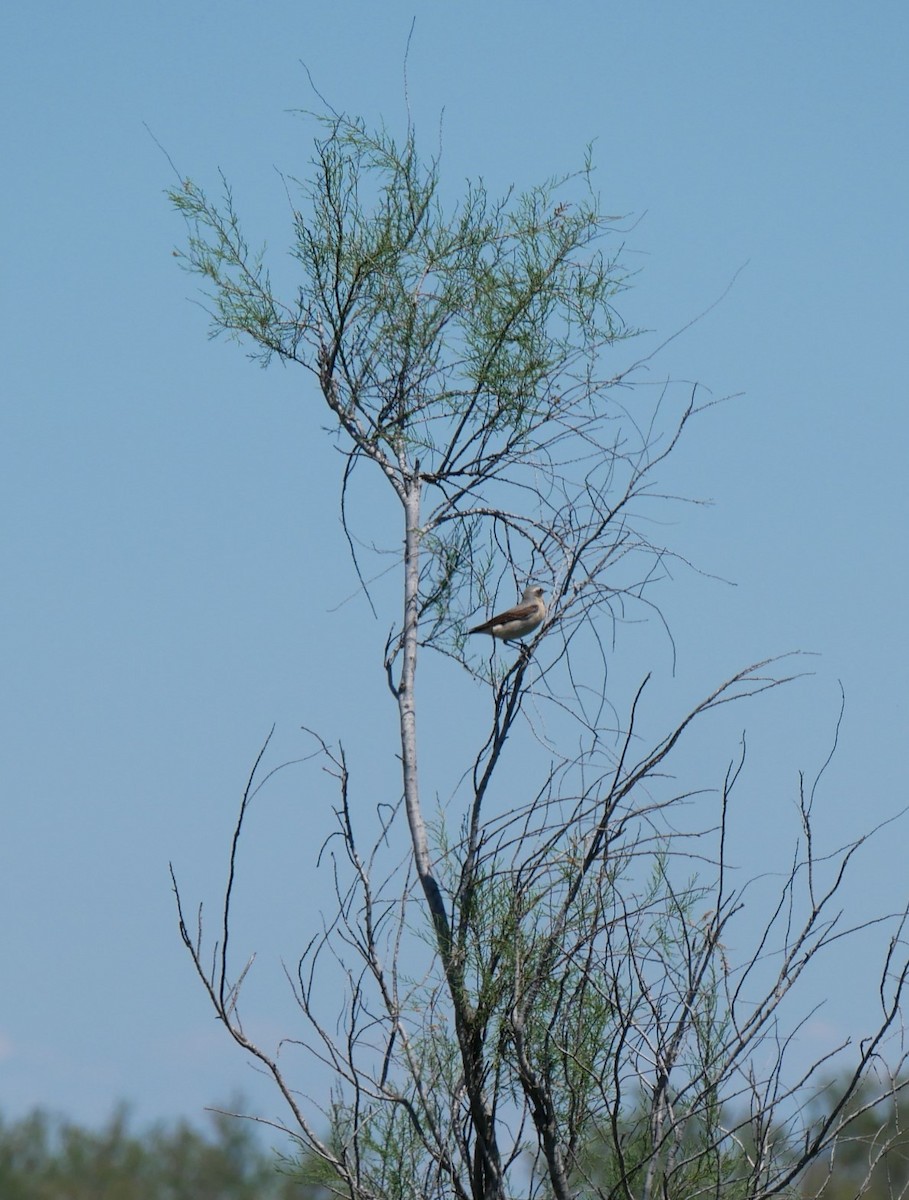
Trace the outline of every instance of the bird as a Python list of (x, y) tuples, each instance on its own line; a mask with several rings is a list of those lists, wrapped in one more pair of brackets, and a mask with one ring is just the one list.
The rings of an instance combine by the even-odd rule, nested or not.
[(530, 585), (525, 587), (520, 603), (514, 607), (494, 616), (487, 621), (469, 630), (469, 634), (486, 633), (505, 641), (523, 637), (537, 628), (545, 619), (547, 610), (543, 598), (544, 592), (541, 587)]

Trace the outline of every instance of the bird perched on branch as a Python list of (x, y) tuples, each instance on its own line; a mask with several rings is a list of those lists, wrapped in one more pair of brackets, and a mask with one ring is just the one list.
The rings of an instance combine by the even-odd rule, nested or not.
[(494, 616), (489, 620), (469, 630), (469, 634), (486, 633), (505, 641), (523, 637), (537, 628), (545, 618), (547, 609), (543, 599), (544, 593), (542, 588), (533, 585), (525, 587), (520, 603), (514, 607)]

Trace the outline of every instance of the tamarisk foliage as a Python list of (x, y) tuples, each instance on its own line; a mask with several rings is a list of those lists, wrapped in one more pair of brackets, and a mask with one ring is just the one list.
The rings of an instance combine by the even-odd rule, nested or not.
[[(217, 1014), (235, 1041), (270, 1072), (287, 1104), (287, 1128), (324, 1168), (320, 1183), (351, 1200), (507, 1200), (511, 1197), (767, 1197), (786, 1193), (842, 1136), (884, 1047), (891, 1056), (907, 969), (899, 914), (880, 974), (880, 1019), (860, 1040), (836, 1097), (819, 1117), (812, 1090), (816, 1071), (850, 1046), (832, 1047), (812, 1066), (789, 1072), (788, 1001), (806, 973), (848, 933), (839, 893), (861, 840), (829, 859), (815, 850), (812, 786), (802, 781), (790, 870), (746, 950), (740, 940), (748, 887), (730, 877), (726, 848), (733, 793), (743, 774), (743, 748), (710, 784), (681, 788), (671, 775), (681, 742), (717, 710), (775, 688), (792, 676), (778, 660), (739, 669), (653, 737), (644, 716), (654, 685), (645, 669), (625, 701), (606, 692), (610, 655), (628, 615), (658, 614), (651, 591), (675, 556), (649, 532), (668, 498), (657, 491), (659, 471), (701, 409), (696, 388), (679, 405), (615, 366), (616, 346), (630, 336), (614, 306), (626, 284), (615, 220), (602, 215), (588, 162), (579, 174), (494, 199), (480, 183), (468, 184), (455, 205), (444, 200), (439, 161), (421, 159), (412, 129), (401, 143), (347, 116), (323, 116), (306, 180), (286, 180), (299, 284), (282, 300), (242, 232), (229, 188), (217, 202), (188, 180), (171, 193), (189, 228), (182, 263), (205, 281), (213, 332), (238, 338), (255, 358), (298, 366), (329, 412), (333, 443), (342, 449), (341, 516), (364, 593), (370, 592), (347, 500), (354, 471), (368, 468), (399, 514), (400, 608), (377, 661), (397, 710), (401, 803), (381, 812), (379, 835), (362, 845), (363, 808), (341, 743), (316, 734), (317, 753), (337, 784), (338, 836), (329, 846), (335, 906), (312, 930), (291, 978), (303, 1024), (287, 1036), (329, 1068), (335, 1085), (320, 1107), (304, 1101), (277, 1054), (253, 1040), (237, 1014), (245, 973), (228, 954), (238, 848), (262, 761), (250, 776), (234, 835), (219, 940), (213, 953), (177, 893), (182, 935)], [(490, 711), (485, 735), (465, 751), (463, 780), (444, 816), (429, 818), (421, 787), (416, 670), (427, 654), (441, 654)], [(529, 580), (547, 589), (548, 617), (525, 644), (491, 654), (463, 632), (476, 616), (513, 601)], [(711, 814), (702, 827), (689, 827), (692, 810)], [(690, 799), (715, 784), (714, 799)]]

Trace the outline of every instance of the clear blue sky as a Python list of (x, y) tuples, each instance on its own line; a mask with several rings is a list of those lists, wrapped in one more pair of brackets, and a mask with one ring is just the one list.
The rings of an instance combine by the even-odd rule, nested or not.
[[(267, 238), (278, 265), (290, 236), (277, 168), (301, 176), (309, 158), (309, 127), (287, 110), (313, 106), (301, 59), (333, 106), (403, 127), (403, 50), (414, 13), (408, 92), (417, 130), (434, 149), (441, 119), (446, 188), (481, 174), (494, 191), (574, 169), (593, 140), (604, 207), (624, 217), (626, 262), (639, 272), (622, 308), (650, 348), (707, 308), (747, 263), (724, 302), (660, 354), (652, 375), (699, 380), (717, 395), (745, 393), (704, 420), (669, 472), (666, 485), (715, 500), (714, 508), (674, 510), (666, 539), (735, 588), (685, 574), (661, 597), (680, 651), (674, 680), (664, 640), (616, 645), (628, 678), (653, 668), (669, 707), (765, 653), (814, 650), (816, 676), (748, 716), (759, 774), (745, 822), (743, 869), (758, 872), (792, 822), (794, 768), (817, 768), (829, 745), (843, 681), (848, 703), (839, 753), (822, 794), (829, 845), (905, 805), (907, 549), (909, 186), (909, 9), (902, 3), (562, 3), (180, 3), (11, 6), (0, 48), (4, 121), (2, 305), (2, 832), (0, 836), (0, 1112), (15, 1116), (38, 1102), (94, 1122), (124, 1097), (145, 1117), (191, 1114), (241, 1088), (267, 1112), (280, 1110), (213, 1021), (177, 937), (166, 863), (173, 858), (190, 897), (216, 900), (230, 825), (245, 776), (266, 731), (276, 722), (275, 760), (302, 753), (301, 724), (346, 740), (362, 780), (394, 723), (379, 665), (386, 626), (367, 621), (362, 606), (337, 607), (355, 587), (336, 516), (338, 460), (320, 433), (322, 414), (310, 381), (275, 367), (263, 373), (230, 344), (206, 342), (206, 322), (170, 252), (184, 232), (161, 194), (173, 177), (145, 122), (183, 173), (211, 186), (224, 169), (253, 240)], [(313, 775), (289, 773), (259, 809), (242, 880), (245, 944), (261, 951), (249, 998), (264, 1042), (296, 1030), (278, 958), (291, 960), (321, 903), (312, 868), (331, 796)], [(833, 997), (805, 1038), (858, 1031), (873, 1002), (861, 943), (811, 998)], [(885, 908), (906, 891), (904, 824), (864, 858), (855, 902)], [(627, 661), (644, 643), (655, 661)]]

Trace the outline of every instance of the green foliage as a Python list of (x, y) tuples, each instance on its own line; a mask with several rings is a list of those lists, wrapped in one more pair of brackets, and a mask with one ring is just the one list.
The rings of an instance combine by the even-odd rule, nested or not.
[(5, 1200), (292, 1200), (310, 1200), (321, 1193), (318, 1188), (301, 1186), (300, 1176), (288, 1174), (277, 1157), (264, 1151), (249, 1124), (223, 1114), (213, 1114), (211, 1132), (206, 1135), (185, 1121), (169, 1125), (157, 1124), (141, 1134), (131, 1131), (126, 1108), (120, 1107), (101, 1130), (90, 1130), (41, 1110), (17, 1121), (0, 1124), (0, 1196)]
[[(402, 599), (385, 644), (383, 666), (399, 715), (403, 805), (411, 851), (402, 866), (390, 815), (368, 851), (360, 850), (345, 754), (316, 734), (326, 768), (339, 784), (342, 851), (333, 859), (335, 912), (311, 938), (298, 961), (295, 992), (310, 1038), (298, 1041), (335, 1070), (331, 1100), (313, 1115), (277, 1060), (245, 1033), (234, 1008), (241, 981), (222, 954), (212, 969), (187, 924), (177, 888), (181, 935), (221, 1022), (277, 1081), (304, 1144), (322, 1161), (306, 1178), (360, 1200), (455, 1196), (459, 1200), (571, 1200), (577, 1194), (690, 1200), (707, 1194), (758, 1199), (789, 1192), (801, 1169), (837, 1140), (838, 1120), (777, 1131), (783, 1108), (804, 1116), (813, 1070), (789, 1086), (782, 1077), (788, 1042), (779, 1007), (811, 960), (842, 934), (830, 914), (840, 882), (816, 894), (810, 799), (801, 791), (801, 844), (749, 952), (730, 966), (724, 946), (749, 885), (734, 882), (725, 857), (728, 804), (745, 757), (725, 770), (716, 826), (690, 828), (683, 811), (693, 792), (675, 784), (669, 760), (689, 727), (720, 707), (785, 683), (768, 661), (739, 670), (653, 739), (637, 717), (649, 672), (622, 711), (610, 692), (610, 634), (665, 572), (672, 550), (652, 540), (645, 504), (667, 502), (653, 478), (698, 409), (693, 388), (673, 417), (664, 416), (664, 390), (627, 411), (617, 392), (635, 368), (607, 371), (608, 349), (627, 333), (611, 306), (626, 279), (604, 247), (613, 231), (592, 190), (590, 162), (576, 175), (492, 199), (481, 181), (468, 183), (457, 205), (442, 194), (438, 159), (421, 160), (411, 128), (402, 142), (344, 116), (321, 117), (309, 179), (285, 179), (293, 226), (294, 291), (280, 299), (260, 253), (249, 250), (227, 185), (218, 204), (188, 180), (170, 196), (190, 228), (184, 264), (207, 288), (213, 330), (248, 342), (253, 358), (299, 364), (316, 382), (343, 455), (341, 516), (364, 591), (358, 555), (400, 555)], [(430, 831), (419, 788), (415, 671), (424, 646), (453, 655), (489, 693), (491, 722), (456, 790), (465, 801), (457, 839), (442, 820)], [(490, 604), (506, 578), (509, 592), (532, 580), (547, 592), (547, 618), (516, 656), (489, 656), (466, 638), (467, 615)], [(348, 489), (353, 472), (365, 460), (401, 505), (389, 533), (355, 538), (348, 527)], [(884, 1015), (840, 1095), (845, 1104), (896, 1021), (909, 964), (887, 962)], [(526, 714), (542, 754), (533, 783), (502, 786), (501, 764), (518, 750), (516, 721)], [(341, 970), (344, 996), (324, 988), (325, 961)], [(253, 776), (244, 795), (231, 850), (230, 880)], [(840, 881), (859, 840), (836, 858)], [(231, 908), (230, 886), (223, 907), (225, 947)]]
[[(909, 1081), (905, 1081), (895, 1093), (883, 1100), (879, 1099), (881, 1089), (868, 1081), (862, 1084), (847, 1106), (846, 1113), (849, 1123), (834, 1147), (809, 1167), (802, 1180), (801, 1193), (806, 1198), (822, 1194), (826, 1200), (850, 1200), (860, 1194), (870, 1200), (887, 1200), (906, 1195), (909, 1188), (909, 1092)], [(832, 1083), (827, 1090), (831, 1100), (825, 1107), (823, 1094), (815, 1107), (819, 1118), (825, 1115), (838, 1094), (837, 1084)]]
[(250, 338), (254, 356), (265, 362), (274, 354), (320, 370), (319, 354), (328, 354), (340, 393), (340, 407), (361, 415), (367, 435), (398, 453), (403, 443), (429, 453), (428, 471), (446, 441), (434, 424), (447, 415), (471, 428), (526, 429), (560, 411), (572, 381), (556, 382), (625, 332), (610, 302), (625, 282), (621, 269), (596, 246), (608, 227), (591, 189), (589, 161), (580, 177), (583, 186), (579, 203), (563, 198), (570, 180), (552, 180), (523, 194), (492, 201), (482, 183), (469, 183), (459, 205), (447, 214), (440, 198), (438, 161), (421, 162), (411, 130), (401, 146), (384, 130), (370, 134), (361, 121), (319, 117), (325, 135), (318, 139), (309, 182), (287, 181), (296, 238), (292, 252), (303, 268), (297, 297), (290, 304), (277, 301), (261, 253), (252, 253), (241, 232), (230, 188), (223, 180), (222, 200), (216, 204), (191, 180), (168, 194), (192, 227), (184, 264), (209, 282), (214, 332)]
[[(830, 1150), (811, 1164), (786, 1195), (825, 1200), (890, 1200), (905, 1195), (909, 1186), (909, 1099), (906, 1082), (896, 1084), (894, 1094), (881, 1101), (881, 1087), (869, 1080), (863, 1083), (845, 1108), (846, 1126)], [(716, 1180), (722, 1180), (723, 1199), (749, 1195), (755, 1175), (754, 1145), (743, 1128), (721, 1148), (716, 1137), (718, 1129), (735, 1130), (737, 1123), (732, 1106), (716, 1113), (716, 1124), (696, 1119), (687, 1123), (685, 1136), (675, 1148), (675, 1170), (650, 1185), (657, 1195), (684, 1197), (716, 1194)], [(578, 1197), (623, 1195), (625, 1181), (637, 1190), (644, 1181), (644, 1171), (627, 1176), (628, 1163), (647, 1162), (653, 1114), (643, 1100), (620, 1130), (605, 1128), (580, 1151), (576, 1183)], [(824, 1120), (847, 1086), (847, 1079), (832, 1080), (812, 1107), (815, 1120)], [(792, 1142), (784, 1124), (771, 1135), (779, 1160), (797, 1161), (800, 1147)], [(831, 1100), (825, 1108), (825, 1093)]]
[[(613, 222), (600, 211), (589, 160), (580, 173), (493, 200), (481, 182), (468, 183), (458, 204), (446, 204), (441, 192), (438, 160), (421, 161), (412, 129), (400, 144), (383, 129), (371, 134), (360, 120), (316, 116), (320, 131), (308, 181), (285, 180), (294, 230), (292, 254), (300, 269), (290, 297), (277, 295), (261, 252), (253, 252), (242, 234), (231, 190), (224, 180), (218, 201), (189, 179), (168, 194), (189, 227), (186, 250), (177, 253), (186, 269), (202, 278), (212, 331), (243, 340), (253, 358), (265, 364), (274, 356), (312, 372), (335, 418), (352, 469), (362, 456), (377, 462), (401, 499), (415, 474), (434, 493), (434, 509), (422, 523), (421, 607), (426, 619), (424, 641), (462, 650), (449, 615), (466, 580), (485, 598), (491, 562), (502, 557), (502, 537), (540, 543), (544, 527), (527, 527), (520, 502), (514, 524), (491, 533), (477, 517), (495, 509), (496, 488), (517, 486), (522, 502), (530, 486), (565, 488), (552, 471), (553, 450), (570, 428), (579, 429), (606, 413), (609, 381), (596, 373), (601, 351), (628, 334), (612, 305), (625, 283), (624, 271), (604, 249)], [(586, 452), (608, 473), (615, 454), (590, 442)], [(564, 561), (564, 546), (552, 545), (553, 559)], [(596, 486), (592, 469), (584, 488)]]

